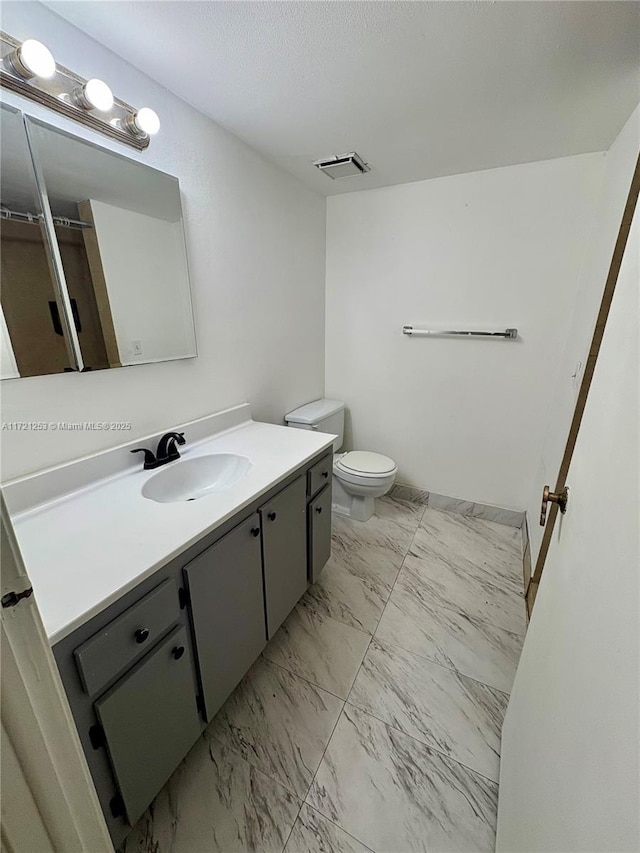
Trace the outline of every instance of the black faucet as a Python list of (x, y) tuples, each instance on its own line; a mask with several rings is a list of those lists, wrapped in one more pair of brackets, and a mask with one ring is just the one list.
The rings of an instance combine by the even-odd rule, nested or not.
[(144, 470), (153, 469), (181, 458), (176, 445), (183, 445), (187, 442), (184, 437), (184, 433), (170, 432), (161, 437), (158, 446), (156, 456), (151, 450), (144, 448), (137, 448), (130, 451), (131, 453), (144, 452)]

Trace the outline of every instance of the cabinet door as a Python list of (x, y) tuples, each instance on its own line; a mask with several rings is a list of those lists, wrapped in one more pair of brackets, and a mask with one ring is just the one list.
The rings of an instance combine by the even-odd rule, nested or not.
[(189, 592), (196, 645), (196, 653), (202, 686), (207, 721), (211, 720), (265, 646), (266, 638), (262, 572), (260, 529), (260, 517), (256, 513), (223, 537), (186, 566), (184, 572)]
[(301, 476), (260, 509), (262, 521), (264, 575), (268, 636), (272, 637), (307, 588), (306, 497), (306, 476)]
[(133, 825), (158, 793), (200, 734), (202, 726), (196, 702), (196, 687), (185, 627), (178, 627), (136, 666), (95, 703), (95, 710), (104, 731), (107, 749), (129, 822)]
[(309, 583), (315, 583), (318, 579), (331, 554), (331, 485), (327, 485), (309, 504), (308, 513), (308, 545), (309, 567)]

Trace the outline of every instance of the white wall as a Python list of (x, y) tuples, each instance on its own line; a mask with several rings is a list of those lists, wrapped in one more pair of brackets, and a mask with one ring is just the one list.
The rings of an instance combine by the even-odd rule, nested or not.
[[(83, 75), (103, 77), (122, 100), (152, 107), (159, 113), (163, 127), (146, 152), (139, 154), (2, 90), (2, 98), (68, 130), (177, 176), (181, 185), (199, 357), (195, 359), (101, 371), (93, 373), (10, 380), (2, 384), (2, 421), (131, 421), (133, 428), (127, 439), (249, 400), (258, 419), (279, 422), (286, 411), (323, 394), (325, 202), (216, 124), (37, 3), (4, 3), (2, 10), (2, 28), (17, 38), (36, 37), (47, 43), (59, 62)], [(3, 431), (2, 435), (4, 480), (122, 442), (122, 433)]]
[(583, 372), (590, 346), (597, 316), (635, 166), (640, 150), (640, 105), (629, 119), (606, 155), (603, 187), (592, 232), (589, 238), (573, 311), (564, 340), (564, 346), (557, 354), (557, 358), (549, 365), (555, 372), (553, 376), (553, 394), (543, 421), (543, 442), (527, 500), (532, 560), (534, 567), (544, 531), (537, 522), (543, 485), (555, 486), (567, 439)]
[(183, 357), (195, 354), (195, 346), (182, 221), (173, 222), (132, 211), (92, 199), (90, 203), (102, 269), (106, 283), (114, 329), (121, 363), (125, 365)]
[[(604, 154), (591, 154), (443, 178), (329, 198), (327, 215), (326, 396), (346, 400), (351, 417), (349, 445), (389, 454), (399, 465), (398, 481), (450, 496), (516, 508), (526, 507), (553, 388), (550, 380), (556, 349), (562, 348), (602, 178)], [(519, 341), (408, 338), (400, 335), (403, 324), (435, 328), (520, 329)]]
[(640, 658), (640, 419), (640, 287), (640, 212), (638, 208), (629, 239), (568, 476), (570, 492), (567, 514), (556, 525), (503, 727), (497, 850), (512, 853), (519, 851), (635, 852), (640, 849)]

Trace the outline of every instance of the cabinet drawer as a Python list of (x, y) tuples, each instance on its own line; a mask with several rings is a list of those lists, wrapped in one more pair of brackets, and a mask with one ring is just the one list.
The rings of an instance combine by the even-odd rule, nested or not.
[(330, 557), (331, 551), (331, 527), (332, 523), (331, 504), (332, 491), (329, 484), (309, 503), (308, 512), (308, 560), (309, 582), (314, 584), (318, 579), (322, 570)]
[(322, 488), (326, 485), (331, 482), (333, 455), (330, 453), (317, 463), (308, 471), (307, 478), (307, 495), (310, 497), (316, 494)]
[(143, 656), (168, 629), (180, 619), (179, 599), (175, 580), (167, 579), (155, 589), (75, 650), (74, 654), (84, 689), (91, 696), (95, 695), (105, 686)]
[(196, 689), (185, 627), (177, 627), (136, 666), (95, 703), (96, 714), (104, 731), (107, 750), (129, 822), (133, 825), (152, 801), (196, 740), (202, 728), (196, 700)]

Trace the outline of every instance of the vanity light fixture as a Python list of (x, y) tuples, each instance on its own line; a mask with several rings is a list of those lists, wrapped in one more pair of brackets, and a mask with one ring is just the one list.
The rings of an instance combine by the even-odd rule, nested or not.
[(0, 85), (108, 136), (141, 151), (149, 147), (150, 137), (160, 130), (160, 120), (155, 111), (148, 107), (137, 108), (115, 97), (107, 83), (97, 78), (86, 79), (56, 63), (51, 51), (41, 42), (30, 38), (21, 42), (6, 33), (0, 31)]
[(155, 135), (160, 130), (160, 121), (158, 116), (152, 108), (142, 107), (138, 111), (124, 119), (123, 123), (126, 128), (137, 135), (142, 137)]
[(55, 75), (56, 69), (55, 60), (50, 50), (42, 43), (34, 39), (28, 38), (5, 57), (9, 68), (20, 77), (26, 80), (38, 77), (45, 79), (50, 79)]
[(85, 109), (95, 109), (102, 112), (107, 112), (111, 110), (114, 104), (114, 96), (109, 86), (101, 80), (97, 78), (91, 78), (81, 87), (74, 94), (74, 99), (77, 104)]

